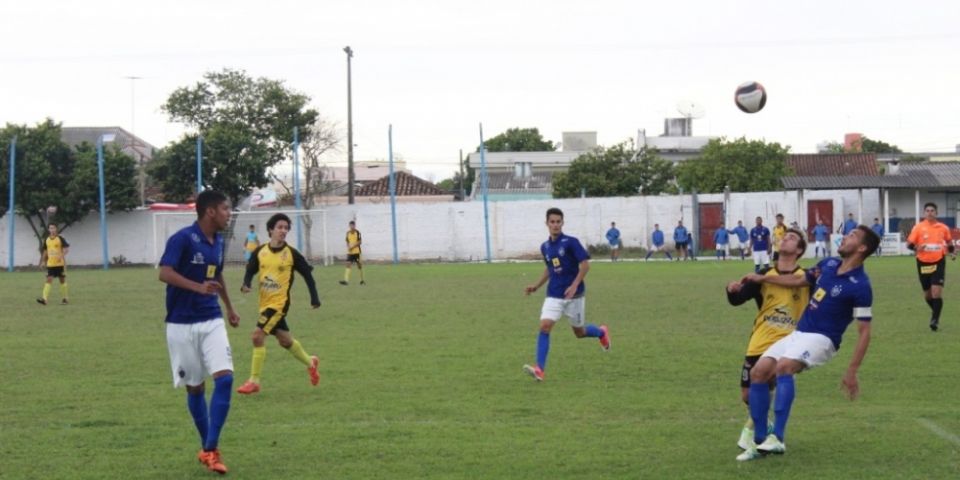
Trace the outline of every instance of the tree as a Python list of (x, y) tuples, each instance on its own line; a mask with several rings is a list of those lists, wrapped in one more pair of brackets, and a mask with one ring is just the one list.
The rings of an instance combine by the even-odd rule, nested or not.
[[(46, 233), (48, 223), (56, 223), (62, 232), (99, 208), (99, 186), (96, 149), (86, 142), (73, 151), (61, 139), (61, 125), (50, 118), (32, 128), (22, 125), (9, 124), (0, 131), (0, 143), (8, 145), (13, 136), (17, 136), (16, 153), (16, 173), (15, 212), (27, 220), (40, 245)], [(129, 211), (139, 205), (139, 195), (136, 183), (136, 167), (134, 159), (120, 151), (109, 143), (104, 149), (104, 188), (107, 212)], [(2, 181), (8, 185), (8, 169), (4, 170)], [(49, 214), (48, 207), (56, 207), (56, 213)]]
[(702, 193), (723, 193), (725, 186), (736, 192), (769, 191), (782, 189), (781, 177), (790, 174), (785, 162), (789, 147), (784, 147), (777, 143), (768, 143), (756, 140), (749, 141), (742, 137), (731, 142), (723, 138), (711, 140), (698, 157), (682, 162), (677, 169), (677, 180), (680, 186), (686, 190), (695, 190)]
[[(289, 158), (294, 126), (305, 132), (320, 116), (316, 110), (307, 108), (309, 96), (286, 89), (283, 82), (264, 78), (253, 79), (241, 71), (226, 69), (205, 74), (204, 80), (193, 87), (180, 87), (172, 93), (162, 108), (172, 121), (179, 121), (196, 130), (204, 139), (203, 162), (203, 182), (206, 187), (221, 191), (235, 203), (253, 188), (264, 187), (269, 181), (267, 169)], [(196, 134), (186, 135), (169, 147), (155, 159), (151, 174), (164, 189), (165, 193), (176, 201), (184, 200), (186, 191), (192, 192), (192, 186), (175, 186), (192, 176), (194, 186), (196, 182), (195, 168), (185, 169), (186, 163), (195, 161)]]
[(865, 136), (863, 136), (853, 147), (852, 151), (857, 151), (865, 153), (902, 153), (901, 149), (895, 145), (889, 144), (885, 142), (877, 140), (873, 140)]
[[(504, 132), (483, 141), (487, 152), (524, 152), (547, 151), (555, 151), (557, 147), (552, 141), (545, 140), (537, 128), (509, 128)], [(467, 165), (464, 186), (464, 192), (470, 192), (476, 177), (477, 166)], [(474, 152), (480, 152), (479, 144)], [(458, 181), (460, 177), (455, 177)]]
[(625, 196), (640, 194), (655, 195), (672, 190), (673, 167), (671, 163), (659, 157), (656, 152), (648, 149), (636, 150), (631, 141), (621, 143), (609, 148), (600, 147), (575, 159), (567, 171), (553, 176), (554, 198), (568, 198), (580, 196), (582, 189), (590, 197)]

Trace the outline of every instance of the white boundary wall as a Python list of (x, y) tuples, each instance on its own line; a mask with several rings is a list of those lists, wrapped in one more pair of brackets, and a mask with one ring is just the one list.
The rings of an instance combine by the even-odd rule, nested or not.
[[(495, 261), (538, 254), (540, 244), (546, 239), (545, 212), (550, 207), (560, 207), (565, 213), (565, 232), (579, 238), (586, 245), (602, 244), (611, 221), (616, 221), (626, 247), (647, 246), (654, 224), (659, 223), (669, 244), (682, 209), (685, 225), (692, 230), (692, 196), (678, 196), (587, 198), (500, 202), (489, 202), (491, 256)], [(401, 260), (477, 261), (486, 259), (483, 201), (420, 204), (397, 203), (398, 252)], [(805, 201), (828, 199), (834, 202), (833, 226), (840, 225), (847, 213), (862, 214), (861, 223), (872, 223), (872, 218), (882, 216), (878, 190), (863, 190), (862, 203), (858, 190), (831, 191), (805, 191), (800, 198), (796, 192), (731, 193), (727, 205), (727, 227), (732, 228), (739, 219), (750, 229), (756, 216), (763, 217), (766, 225), (772, 226), (775, 213), (783, 213), (788, 224), (796, 219), (805, 228)], [(363, 254), (367, 260), (391, 261), (393, 257), (389, 203), (326, 206), (326, 243), (336, 257), (344, 257), (346, 224), (354, 219), (363, 236)], [(108, 215), (109, 257), (123, 256), (131, 263), (154, 264), (153, 211), (136, 211)], [(73, 265), (99, 265), (102, 261), (98, 214), (94, 212), (83, 221), (68, 228), (63, 234), (71, 244), (68, 262)], [(37, 242), (25, 220), (17, 217), (14, 266), (36, 265), (38, 261)], [(5, 215), (0, 221), (0, 266), (8, 267), (8, 219)], [(700, 194), (699, 203), (724, 202), (724, 194)], [(258, 229), (263, 237), (265, 226)]]

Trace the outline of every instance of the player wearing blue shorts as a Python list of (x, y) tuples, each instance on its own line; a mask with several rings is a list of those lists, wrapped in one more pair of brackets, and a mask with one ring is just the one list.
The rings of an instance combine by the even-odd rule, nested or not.
[(591, 337), (598, 338), (603, 350), (610, 351), (610, 335), (607, 325), (596, 326), (585, 322), (585, 286), (584, 279), (589, 270), (589, 255), (577, 238), (563, 234), (563, 212), (557, 208), (549, 208), (546, 214), (546, 223), (551, 237), (541, 245), (541, 251), (546, 267), (539, 280), (525, 288), (525, 295), (533, 293), (549, 280), (546, 297), (542, 306), (535, 365), (524, 365), (523, 370), (539, 382), (544, 380), (547, 357), (549, 350), (551, 329), (562, 316), (568, 317), (574, 333), (579, 338)]
[(766, 350), (752, 370), (749, 397), (751, 416), (755, 425), (766, 425), (771, 393), (766, 383), (776, 376), (775, 417), (773, 433), (768, 435), (761, 429), (755, 429), (754, 443), (737, 457), (738, 461), (754, 460), (770, 453), (785, 454), (785, 432), (795, 394), (794, 375), (804, 370), (825, 364), (836, 355), (846, 328), (854, 319), (858, 320), (859, 337), (841, 384), (850, 399), (855, 399), (860, 394), (857, 372), (869, 347), (872, 315), (872, 288), (862, 263), (875, 252), (880, 242), (879, 237), (868, 226), (859, 226), (844, 237), (838, 251), (840, 258), (828, 258), (821, 261), (803, 277), (784, 275), (775, 276), (751, 274), (743, 280), (791, 287), (809, 284), (811, 289), (810, 300), (794, 332), (779, 340)]
[[(233, 373), (232, 356), (221, 309), (217, 299), (218, 294), (226, 308), (230, 325), (236, 328), (240, 319), (233, 309), (223, 277), (224, 241), (220, 232), (228, 226), (231, 215), (230, 203), (222, 193), (206, 190), (199, 195), (196, 202), (198, 220), (193, 224), (178, 231), (168, 239), (160, 264), (159, 280), (166, 283), (166, 335), (172, 370), (174, 387), (186, 386), (188, 408), (200, 436), (201, 448), (197, 458), (210, 470), (224, 475), (228, 468), (223, 464), (218, 446), (219, 438), (230, 408)], [(205, 397), (204, 380), (210, 374), (214, 381), (214, 390), (208, 407)]]

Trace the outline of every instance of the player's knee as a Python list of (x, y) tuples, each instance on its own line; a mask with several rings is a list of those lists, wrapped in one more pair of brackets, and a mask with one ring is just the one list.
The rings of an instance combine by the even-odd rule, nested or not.
[(205, 390), (204, 385), (204, 383), (201, 383), (201, 384), (194, 386), (187, 385), (186, 388), (187, 392), (193, 395), (203, 394)]
[(278, 337), (277, 339), (279, 344), (282, 348), (287, 349), (291, 348), (293, 344), (292, 339), (288, 338), (284, 338)]

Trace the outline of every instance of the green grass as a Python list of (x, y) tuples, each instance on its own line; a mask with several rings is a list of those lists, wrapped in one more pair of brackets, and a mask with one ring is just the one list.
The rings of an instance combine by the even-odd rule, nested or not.
[[(261, 394), (251, 397), (236, 396), (220, 443), (232, 478), (545, 478), (955, 478), (960, 465), (957, 368), (960, 328), (957, 286), (948, 281), (942, 332), (932, 334), (911, 258), (879, 258), (867, 262), (875, 293), (873, 342), (860, 375), (863, 398), (851, 404), (838, 388), (857, 334), (852, 327), (837, 358), (827, 366), (799, 375), (785, 456), (738, 465), (735, 443), (746, 414), (739, 400), (738, 375), (755, 308), (727, 306), (722, 287), (753, 267), (746, 262), (646, 263), (595, 263), (588, 277), (587, 321), (611, 325), (614, 351), (604, 354), (594, 339), (577, 340), (564, 322), (554, 331), (546, 383), (536, 385), (519, 367), (533, 360), (541, 296), (523, 297), (522, 288), (541, 274), (541, 264), (368, 265), (366, 286), (339, 287), (340, 266), (315, 270), (324, 306), (311, 311), (302, 281), (298, 283), (289, 320), (293, 333), (309, 352), (320, 355), (323, 378), (319, 388), (310, 387), (304, 368), (270, 338)], [(0, 478), (192, 478), (209, 476), (194, 459), (199, 442), (186, 408), (183, 390), (172, 389), (164, 333), (163, 287), (154, 269), (70, 270), (71, 306), (34, 304), (44, 277), (38, 272), (0, 274), (3, 310), (0, 335)], [(235, 388), (248, 376), (257, 297), (232, 293), (243, 323), (229, 332), (236, 366)], [(239, 292), (240, 268), (229, 268), (230, 292)]]

